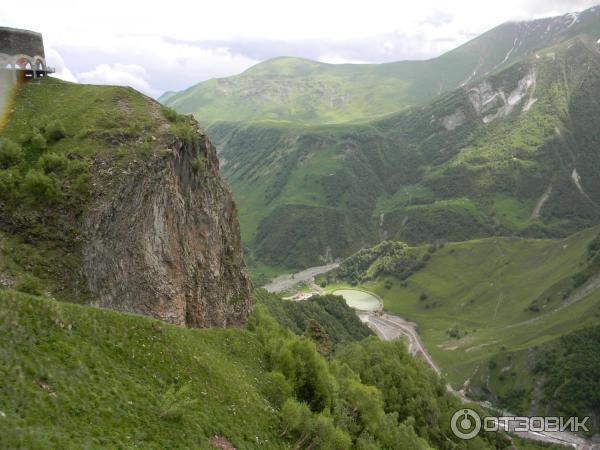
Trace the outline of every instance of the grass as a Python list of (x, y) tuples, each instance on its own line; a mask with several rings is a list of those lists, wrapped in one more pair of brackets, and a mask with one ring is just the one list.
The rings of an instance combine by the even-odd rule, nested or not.
[(501, 194), (495, 197), (493, 208), (496, 220), (502, 225), (508, 227), (515, 227), (518, 229), (523, 229), (535, 223), (535, 219), (532, 219), (531, 215), (535, 207), (535, 202), (532, 200), (526, 200), (524, 201)]
[[(496, 235), (546, 238), (568, 235), (594, 225), (600, 217), (600, 188), (593, 173), (600, 168), (600, 160), (596, 151), (597, 104), (589, 100), (598, 92), (598, 85), (594, 80), (600, 68), (597, 52), (590, 50), (585, 42), (574, 40), (554, 48), (557, 60), (526, 58), (502, 70), (496, 70), (486, 78), (492, 89), (509, 95), (532, 70), (536, 75), (535, 85), (508, 116), (486, 124), (476, 112), (466, 91), (462, 89), (449, 92), (421, 105), (369, 121), (329, 125), (271, 121), (234, 122), (235, 118), (224, 116), (206, 130), (218, 147), (224, 173), (239, 206), (243, 243), (255, 253), (256, 261), (271, 266), (299, 268), (318, 264), (322, 256), (329, 252), (334, 257), (345, 257), (362, 247), (371, 246), (382, 239), (399, 240), (414, 244), (437, 241), (458, 241)], [(452, 130), (443, 127), (443, 118), (459, 110), (465, 114), (465, 123)], [(553, 188), (537, 219), (531, 219), (535, 206), (551, 184)], [(573, 167), (577, 168), (587, 195), (581, 195), (571, 178)], [(523, 105), (531, 96), (538, 100), (529, 110), (523, 112)], [(286, 70), (284, 60), (277, 63), (277, 70)], [(256, 77), (272, 72), (256, 70)], [(331, 227), (323, 226), (323, 221), (333, 222)]]
[[(94, 201), (110, 198), (121, 184), (122, 179), (129, 176), (135, 169), (170, 146), (175, 135), (189, 136), (191, 128), (183, 117), (131, 88), (72, 84), (53, 78), (44, 78), (18, 86), (8, 119), (0, 131), (0, 200), (2, 207), (0, 218), (0, 272), (8, 278), (9, 284), (19, 288), (23, 277), (27, 277), (25, 289), (29, 291), (49, 293), (62, 300), (88, 301), (86, 284), (77, 276), (81, 268), (82, 224), (81, 217)], [(195, 170), (203, 170), (204, 160), (195, 161)]]
[(0, 290), (0, 336), (4, 344), (0, 350), (2, 386), (0, 390), (0, 446), (7, 448), (208, 448), (208, 438), (216, 433), (225, 436), (238, 448), (286, 448), (278, 436), (279, 418), (261, 393), (265, 373), (261, 347), (252, 333), (237, 329), (192, 330), (171, 326), (149, 318), (36, 298), (13, 292)]
[[(0, 338), (4, 344), (0, 349), (0, 448), (105, 448), (213, 448), (208, 440), (217, 434), (237, 448), (299, 448), (308, 440), (312, 449), (355, 448), (368, 441), (372, 448), (471, 448), (461, 441), (448, 441), (449, 418), (460, 402), (445, 391), (443, 382), (419, 360), (411, 357), (402, 342), (382, 342), (373, 337), (358, 341), (370, 332), (356, 327), (357, 318), (341, 300), (324, 298), (293, 307), (270, 295), (269, 302), (279, 318), (301, 332), (312, 329), (311, 337), (302, 338), (280, 328), (261, 304), (254, 313), (247, 329), (184, 329), (146, 317), (66, 303), (0, 289)], [(504, 436), (486, 433), (476, 439), (477, 448), (506, 448), (509, 443)], [(332, 349), (329, 343), (344, 342), (328, 360), (317, 352), (317, 339), (321, 350)], [(311, 317), (316, 311), (323, 328)], [(369, 380), (368, 386), (359, 380)]]
[(391, 212), (401, 207), (409, 206), (415, 204), (432, 203), (435, 199), (434, 193), (428, 187), (419, 185), (407, 185), (398, 190), (396, 193), (390, 196), (378, 198), (375, 214), (379, 217), (379, 214)]
[[(219, 120), (246, 121), (264, 120), (312, 124), (335, 123), (372, 119), (429, 101), (441, 94), (463, 86), (466, 81), (475, 81), (485, 74), (496, 73), (547, 45), (566, 41), (577, 34), (586, 33), (595, 43), (598, 38), (597, 19), (591, 12), (567, 30), (549, 28), (549, 18), (531, 26), (539, 31), (531, 32), (515, 47), (515, 36), (520, 35), (516, 24), (504, 24), (439, 57), (422, 61), (405, 61), (380, 64), (330, 64), (299, 58), (285, 57), (275, 58), (256, 65), (236, 76), (205, 81), (180, 92), (167, 94), (160, 100), (184, 113), (192, 113), (203, 123), (209, 125)], [(542, 35), (544, 29), (551, 30)]]
[[(406, 286), (392, 277), (385, 277), (363, 284), (362, 288), (376, 293), (383, 299), (386, 310), (416, 322), (419, 326), (419, 331), (428, 349), (455, 387), (460, 387), (478, 366), (485, 365), (491, 356), (508, 349), (512, 351), (527, 349), (553, 340), (576, 329), (600, 322), (598, 303), (600, 292), (594, 291), (579, 302), (558, 313), (552, 313), (572, 288), (571, 277), (579, 271), (585, 261), (587, 246), (599, 231), (595, 228), (577, 234), (565, 240), (536, 240), (516, 238), (489, 238), (459, 243), (450, 243), (434, 252), (424, 268), (407, 279)], [(540, 311), (532, 311), (527, 308), (538, 298), (547, 299)], [(455, 328), (460, 339), (454, 338), (448, 333)]]
[[(46, 78), (38, 81), (24, 84), (19, 89), (11, 117), (2, 132), (3, 136), (19, 142), (30, 134), (33, 127), (42, 128), (47, 121), (58, 120), (64, 125), (66, 136), (55, 144), (53, 150), (57, 152), (75, 152), (82, 156), (90, 156), (113, 150), (112, 146), (103, 145), (102, 137), (107, 137), (107, 132), (117, 136), (128, 137), (135, 136), (140, 138), (145, 142), (149, 142), (151, 138), (148, 133), (156, 124), (148, 114), (149, 100), (132, 89), (109, 86), (80, 85), (63, 82), (54, 78)], [(127, 146), (130, 153), (141, 146)], [(82, 103), (81, 98), (87, 99)]]

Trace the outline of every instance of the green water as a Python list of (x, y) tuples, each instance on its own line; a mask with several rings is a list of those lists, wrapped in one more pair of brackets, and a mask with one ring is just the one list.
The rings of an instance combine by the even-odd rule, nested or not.
[(342, 296), (350, 307), (358, 310), (367, 311), (374, 311), (380, 309), (380, 303), (377, 297), (367, 292), (351, 289), (341, 289), (333, 292), (333, 294)]

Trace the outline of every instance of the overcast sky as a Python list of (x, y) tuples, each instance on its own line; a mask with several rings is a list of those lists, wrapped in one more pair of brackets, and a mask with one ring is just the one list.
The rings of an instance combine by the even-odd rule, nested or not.
[(181, 90), (206, 79), (236, 74), (261, 61), (277, 56), (298, 56), (328, 62), (381, 62), (434, 57), (503, 22), (551, 16), (584, 9), (599, 4), (600, 0), (410, 0), (368, 0), (357, 2), (350, 0), (303, 0), (299, 1), (239, 0), (186, 1), (180, 0), (132, 2), (125, 0), (76, 1), (60, 0), (28, 0), (20, 2), (3, 1), (0, 5), (0, 25), (31, 29), (44, 33), (48, 63), (57, 69), (61, 77), (72, 81), (129, 85), (155, 97), (168, 90)]

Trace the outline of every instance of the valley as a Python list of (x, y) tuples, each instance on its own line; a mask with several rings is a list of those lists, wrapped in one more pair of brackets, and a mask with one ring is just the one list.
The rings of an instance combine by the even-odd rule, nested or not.
[[(339, 289), (332, 292), (332, 294), (342, 296), (350, 307), (354, 309), (361, 321), (374, 331), (381, 340), (390, 341), (401, 339), (405, 340), (409, 354), (424, 361), (438, 376), (442, 376), (442, 372), (427, 350), (419, 334), (419, 325), (409, 322), (397, 315), (383, 312), (383, 305), (375, 294), (354, 289)], [(584, 437), (567, 432), (544, 431), (540, 432), (516, 432), (512, 431), (514, 435), (530, 440), (570, 447), (581, 448), (593, 448), (592, 441)], [(448, 392), (457, 397), (467, 404), (472, 403), (473, 399), (467, 398), (470, 379), (465, 381), (460, 390), (454, 388), (450, 385), (447, 386)], [(494, 408), (488, 400), (477, 402), (491, 414), (498, 414), (504, 417), (519, 417), (518, 415), (503, 409)], [(359, 302), (355, 293), (360, 293), (375, 299), (378, 306), (375, 311), (369, 302)], [(584, 293), (596, 289), (596, 279), (581, 291)], [(573, 302), (566, 302), (560, 309), (570, 306)], [(558, 311), (553, 310), (547, 314), (552, 314)], [(510, 431), (508, 427), (504, 426), (505, 431)], [(302, 301), (307, 299), (303, 298), (295, 301)], [(543, 316), (537, 319), (543, 321)], [(514, 326), (525, 325), (521, 323)]]
[[(597, 428), (600, 414), (596, 400), (584, 398), (585, 384), (576, 380), (576, 375), (547, 368), (553, 362), (566, 360), (571, 344), (599, 326), (598, 267), (586, 249), (594, 242), (600, 217), (600, 187), (594, 172), (599, 166), (596, 136), (600, 79), (600, 49), (597, 42), (598, 10), (593, 8), (584, 14), (589, 25), (574, 34), (546, 36), (535, 45), (518, 49), (519, 35), (490, 71), (477, 72), (465, 82), (385, 113), (384, 102), (376, 101), (384, 112), (380, 118), (361, 113), (363, 120), (330, 117), (315, 124), (302, 115), (272, 116), (257, 109), (251, 121), (224, 114), (229, 120), (210, 120), (211, 108), (202, 106), (194, 113), (208, 124), (207, 132), (216, 143), (225, 176), (240, 207), (242, 238), (251, 275), (260, 286), (268, 280), (270, 273), (284, 273), (341, 260), (341, 265), (331, 273), (310, 273), (295, 298), (356, 288), (381, 297), (386, 315), (362, 314), (380, 336), (395, 337), (416, 329), (429, 358), (455, 390), (518, 414), (566, 413), (593, 416)], [(393, 249), (354, 272), (343, 269), (347, 261), (361, 260), (364, 251), (387, 241), (408, 243), (407, 259), (393, 259), (405, 250)], [(256, 68), (270, 73), (269, 83), (277, 85), (279, 78), (272, 75), (289, 64), (296, 68), (285, 75), (296, 81), (302, 61), (281, 60)], [(562, 375), (577, 399), (554, 398), (551, 389)], [(286, 277), (286, 299), (293, 293), (294, 278)], [(252, 77), (250, 72), (226, 83), (247, 83)], [(590, 362), (589, 375), (597, 373), (595, 362)], [(398, 327), (397, 319), (414, 325)], [(480, 45), (480, 37), (465, 47)], [(207, 83), (197, 89), (212, 89)], [(268, 289), (279, 290), (277, 283)]]
[[(596, 44), (575, 40), (538, 56), (532, 55), (470, 87), (458, 89), (422, 105), (368, 123), (321, 126), (253, 123), (215, 123), (206, 130), (216, 143), (225, 175), (240, 206), (242, 232), (250, 267), (261, 265), (294, 269), (327, 263), (384, 239), (402, 240), (412, 244), (447, 240), (456, 241), (486, 236), (561, 237), (593, 225), (600, 215), (598, 192), (592, 168), (599, 166), (594, 139), (596, 102), (587, 101), (597, 93), (600, 56)], [(533, 98), (537, 102), (525, 108)], [(589, 65), (594, 71), (584, 70)]]
[[(244, 37), (247, 43), (153, 37), (160, 71), (133, 63), (103, 63), (77, 74), (79, 82), (64, 81), (51, 74), (73, 75), (67, 67), (47, 68), (41, 33), (0, 27), (0, 79), (10, 80), (10, 91), (0, 88), (0, 260), (0, 448), (185, 448), (329, 450), (432, 449), (556, 450), (567, 447), (589, 450), (600, 446), (600, 108), (600, 5), (579, 12), (503, 23), (482, 34), (465, 34), (457, 47), (429, 59), (374, 63), (335, 63), (324, 51), (331, 42), (319, 43), (318, 61), (294, 56), (266, 57), (268, 44), (284, 50), (289, 43)], [(469, 441), (454, 426), (466, 429), (467, 408), (482, 416), (589, 418), (587, 433), (500, 430), (482, 430)], [(192, 36), (219, 23), (208, 15), (188, 30)], [(196, 83), (178, 92), (156, 88), (155, 83), (179, 87), (188, 76)], [(257, 25), (241, 14), (235, 30)], [(35, 43), (35, 68), (27, 53), (28, 39)], [(391, 53), (401, 31), (381, 45)], [(123, 50), (135, 39), (123, 33)], [(441, 15), (437, 27), (456, 19)], [(238, 75), (209, 78), (212, 71)]]
[[(488, 401), (500, 408), (518, 414), (547, 414), (551, 411), (591, 416), (597, 424), (595, 401), (586, 396), (587, 380), (598, 372), (591, 352), (596, 342), (593, 337), (576, 353), (588, 365), (586, 375), (579, 379), (574, 365), (570, 374), (550, 371), (548, 364), (560, 364), (565, 344), (571, 349), (586, 336), (593, 336), (600, 324), (597, 246), (598, 227), (561, 239), (490, 238), (428, 247), (381, 246), (360, 252), (342, 263), (337, 271), (318, 277), (317, 282), (329, 292), (353, 286), (373, 293), (382, 299), (385, 313), (399, 316), (414, 325), (426, 351), (455, 390), (463, 392), (471, 398)], [(559, 399), (547, 385), (552, 377), (560, 377), (571, 394)], [(394, 337), (404, 333), (402, 329), (385, 329), (392, 324), (388, 317), (376, 320), (375, 325), (381, 324), (380, 336)]]

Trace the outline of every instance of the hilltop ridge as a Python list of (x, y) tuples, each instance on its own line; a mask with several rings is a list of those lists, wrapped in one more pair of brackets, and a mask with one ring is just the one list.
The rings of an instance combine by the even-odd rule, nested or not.
[(264, 61), (235, 76), (204, 81), (177, 93), (166, 93), (158, 100), (183, 113), (192, 113), (205, 127), (217, 121), (256, 121), (267, 120), (288, 121), (306, 124), (337, 123), (372, 119), (429, 101), (439, 95), (468, 84), (504, 68), (540, 49), (560, 43), (580, 34), (585, 34), (596, 40), (600, 37), (600, 7), (594, 7), (581, 12), (524, 22), (509, 22), (500, 25), (457, 48), (433, 59), (395, 62), (379, 64), (330, 64), (297, 57), (278, 57)]
[(129, 88), (70, 84), (50, 78), (24, 84), (20, 87), (8, 122), (0, 135), (0, 257), (0, 277), (3, 285), (36, 294), (47, 294), (61, 299), (150, 315), (172, 323), (193, 326), (222, 326), (243, 324), (250, 310), (250, 285), (243, 262), (236, 208), (228, 189), (220, 177), (215, 149), (193, 119), (183, 117)]

